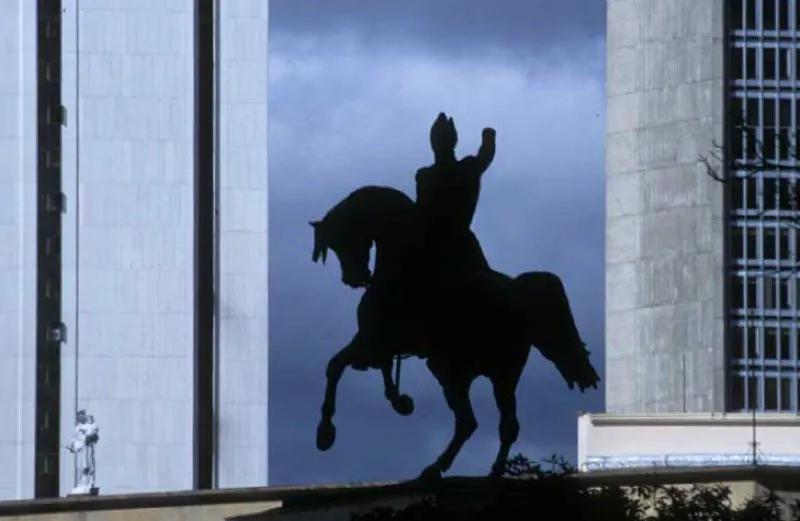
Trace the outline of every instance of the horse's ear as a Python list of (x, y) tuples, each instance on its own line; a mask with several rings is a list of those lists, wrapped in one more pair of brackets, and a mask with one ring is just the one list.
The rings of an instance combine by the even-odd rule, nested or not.
[(309, 225), (313, 227), (313, 228), (317, 228), (319, 221), (309, 221)]

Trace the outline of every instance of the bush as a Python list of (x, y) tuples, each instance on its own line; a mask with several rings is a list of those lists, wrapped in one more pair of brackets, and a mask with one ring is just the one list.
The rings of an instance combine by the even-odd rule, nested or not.
[(576, 472), (563, 458), (552, 458), (542, 463), (533, 462), (518, 454), (508, 462), (506, 475), (510, 478), (484, 487), (490, 491), (480, 508), (467, 511), (441, 507), (431, 501), (417, 502), (401, 510), (380, 508), (366, 514), (352, 516), (353, 521), (537, 521), (541, 520), (590, 521), (781, 521), (785, 511), (790, 515), (789, 519), (800, 521), (800, 502), (788, 503), (772, 493), (753, 498), (737, 508), (732, 505), (730, 488), (719, 485), (697, 485), (690, 487), (665, 486), (624, 488), (617, 486), (589, 488), (570, 476)]

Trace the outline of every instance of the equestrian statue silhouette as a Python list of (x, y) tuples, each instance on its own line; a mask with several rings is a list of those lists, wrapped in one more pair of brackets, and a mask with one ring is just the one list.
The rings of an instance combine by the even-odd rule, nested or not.
[[(359, 370), (373, 368), (382, 371), (385, 396), (397, 412), (406, 416), (414, 411), (413, 399), (399, 391), (400, 361), (407, 356), (422, 357), (442, 388), (447, 403), (456, 418), (451, 441), (441, 455), (421, 473), (423, 478), (436, 478), (449, 469), (459, 451), (478, 426), (468, 394), (472, 383), (479, 375), (490, 379), (500, 416), (499, 435), (501, 444), (489, 475), (502, 476), (511, 447), (520, 433), (516, 410), (516, 389), (532, 346), (553, 363), (570, 388), (596, 389), (600, 379), (589, 359), (589, 353), (576, 328), (565, 290), (558, 276), (547, 272), (527, 272), (513, 278), (492, 270), (471, 227), (480, 192), (481, 178), (494, 159), (496, 131), (484, 128), (479, 154), (456, 160), (457, 131), (453, 119), (440, 112), (432, 127), (430, 137), (435, 163), (416, 172), (417, 198), (415, 203), (404, 193), (389, 187), (367, 186), (356, 190), (328, 211), (322, 220), (311, 222), (314, 233), (312, 260), (325, 262), (329, 250), (339, 259), (342, 282), (352, 288), (366, 288), (357, 309), (358, 331), (348, 345), (333, 356), (327, 365), (327, 384), (317, 434), (317, 448), (327, 451), (335, 441), (334, 417), (338, 382), (347, 366)], [(370, 250), (375, 245), (374, 269), (370, 273)]]

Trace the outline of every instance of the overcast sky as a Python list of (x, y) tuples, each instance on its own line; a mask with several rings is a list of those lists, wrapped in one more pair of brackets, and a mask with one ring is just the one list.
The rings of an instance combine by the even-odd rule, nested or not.
[[(379, 374), (347, 371), (340, 385), (337, 415), (338, 440), (330, 451), (322, 453), (315, 448), (315, 432), (324, 389), (326, 360), (349, 341), (355, 331), (355, 311), (360, 293), (342, 286), (337, 262), (323, 266), (311, 263), (312, 234), (307, 222), (318, 218), (353, 189), (365, 184), (389, 185), (413, 194), (415, 171), (432, 161), (427, 132), (438, 111), (454, 116), (460, 134), (459, 156), (476, 152), (484, 125), (498, 129), (497, 157), (485, 177), (474, 228), (493, 267), (509, 274), (542, 269), (557, 272), (565, 283), (581, 335), (591, 348), (595, 365), (602, 372), (604, 356), (603, 308), (604, 188), (603, 171), (605, 2), (598, 0), (497, 0), (493, 2), (454, 0), (281, 0), (270, 3), (270, 410), (270, 481), (273, 485), (406, 479), (414, 477), (443, 450), (452, 432), (452, 417), (438, 385), (420, 360), (405, 362), (402, 386), (416, 400), (416, 412), (407, 418), (396, 415), (384, 398)], [(553, 367), (534, 351), (517, 392), (522, 435), (513, 450), (535, 458), (557, 453), (575, 460), (578, 411), (603, 409), (603, 390), (584, 395), (568, 390)], [(466, 445), (450, 474), (486, 474), (497, 450), (497, 414), (488, 380), (478, 380), (471, 391), (480, 428)]]

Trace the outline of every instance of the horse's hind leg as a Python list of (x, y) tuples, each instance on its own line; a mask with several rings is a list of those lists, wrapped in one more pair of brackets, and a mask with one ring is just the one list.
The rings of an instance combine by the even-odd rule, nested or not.
[(493, 392), (500, 416), (499, 429), (500, 447), (495, 460), (492, 466), (490, 476), (499, 477), (505, 473), (507, 463), (511, 447), (518, 438), (520, 427), (517, 415), (516, 392), (519, 377), (506, 379), (492, 378)]
[(322, 451), (329, 450), (335, 441), (336, 433), (335, 426), (332, 421), (335, 413), (337, 387), (345, 369), (353, 363), (355, 353), (359, 346), (360, 339), (357, 334), (347, 346), (339, 351), (329, 360), (326, 373), (327, 380), (324, 400), (321, 409), (321, 419), (317, 429), (317, 448)]
[(392, 378), (391, 372), (393, 364), (391, 360), (380, 367), (383, 378), (384, 390), (385, 396), (397, 413), (403, 416), (407, 416), (413, 413), (414, 409), (414, 403), (412, 398), (405, 394), (400, 394), (398, 387)]
[(436, 376), (443, 388), (445, 397), (448, 405), (453, 412), (455, 417), (454, 433), (445, 451), (438, 457), (436, 461), (425, 469), (420, 477), (422, 479), (433, 479), (438, 478), (451, 467), (456, 457), (465, 443), (477, 429), (478, 425), (469, 397), (469, 389), (473, 379), (463, 378), (456, 380), (444, 380)]

